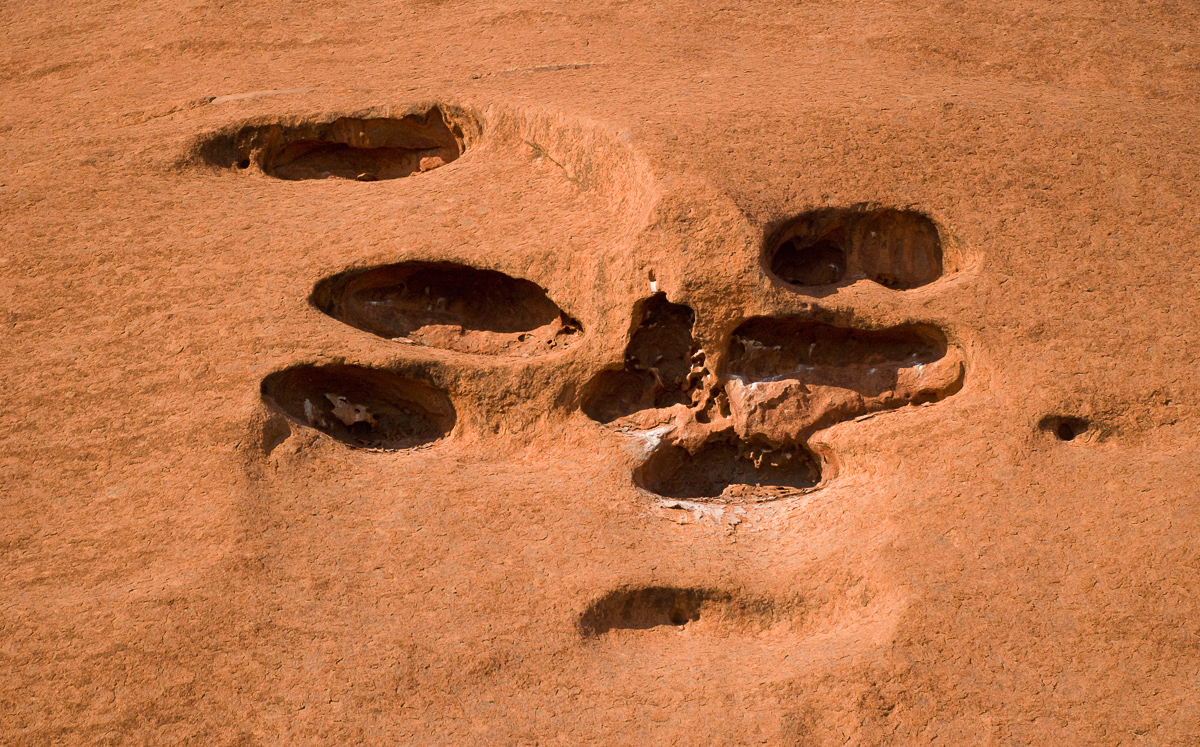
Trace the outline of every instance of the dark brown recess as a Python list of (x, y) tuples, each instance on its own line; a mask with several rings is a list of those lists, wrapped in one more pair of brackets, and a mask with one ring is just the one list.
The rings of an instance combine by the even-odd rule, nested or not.
[(286, 180), (337, 178), (370, 181), (400, 178), (433, 169), (457, 159), (464, 151), (465, 145), (462, 130), (445, 117), (440, 108), (434, 107), (426, 111), (397, 118), (364, 118), (344, 117), (325, 122), (252, 125), (214, 136), (199, 145), (199, 155), (204, 162), (217, 167), (244, 170), (256, 167), (267, 175)]
[(414, 261), (345, 272), (318, 282), (310, 298), (314, 307), (353, 327), (385, 338), (463, 352), (489, 355), (532, 356), (566, 348), (581, 336), (582, 326), (562, 311), (537, 284), (496, 271), (478, 269), (458, 264)]
[(1058, 415), (1049, 415), (1042, 418), (1039, 422), (1040, 429), (1053, 435), (1057, 440), (1067, 442), (1072, 441), (1088, 432), (1091, 428), (1091, 424), (1086, 418)]
[(768, 597), (748, 596), (736, 589), (655, 585), (614, 589), (591, 603), (578, 619), (578, 630), (587, 640), (624, 632), (650, 634), (657, 629), (681, 628), (697, 622), (708, 636), (752, 633), (783, 623), (792, 628), (803, 624), (809, 612), (809, 604), (802, 596)]
[(455, 409), (445, 393), (424, 382), (383, 370), (350, 365), (315, 366), (301, 365), (271, 374), (262, 381), (261, 390), (264, 401), (277, 408), (295, 422), (311, 427), (354, 447), (387, 450), (405, 449), (432, 442), (446, 435), (453, 427), (456, 417)]
[(772, 444), (765, 441), (745, 441), (731, 434), (724, 434), (705, 442), (694, 454), (681, 446), (663, 442), (634, 472), (633, 478), (636, 485), (662, 497), (686, 499), (711, 499), (721, 497), (731, 502), (755, 502), (775, 499), (813, 487), (821, 480), (820, 462), (803, 446), (798, 444)]
[(702, 605), (707, 601), (717, 598), (728, 597), (706, 589), (656, 586), (617, 590), (609, 593), (592, 604), (581, 616), (579, 622), (580, 631), (586, 637), (595, 637), (613, 630), (645, 630), (662, 626), (682, 626), (699, 619)]
[(645, 409), (669, 407), (676, 404), (692, 404), (692, 390), (699, 384), (698, 370), (703, 366), (703, 356), (694, 346), (692, 332), (695, 315), (690, 307), (669, 302), (664, 293), (658, 293), (638, 303), (634, 316), (637, 322), (624, 353), (623, 368), (600, 371), (585, 387), (581, 409), (590, 417), (604, 424)]
[(865, 278), (897, 290), (915, 288), (938, 279), (943, 273), (943, 249), (937, 227), (928, 217), (914, 211), (887, 209), (867, 210), (830, 208), (805, 213), (789, 223), (768, 241), (765, 264), (774, 275), (792, 285), (814, 287), (848, 284)]
[(783, 379), (797, 379), (811, 385), (836, 386), (857, 391), (865, 396), (875, 396), (895, 387), (900, 368), (932, 363), (946, 355), (947, 345), (944, 333), (929, 325), (912, 324), (877, 330), (845, 328), (801, 318), (755, 317), (745, 322), (734, 331), (730, 343), (727, 366), (729, 374), (750, 382)]

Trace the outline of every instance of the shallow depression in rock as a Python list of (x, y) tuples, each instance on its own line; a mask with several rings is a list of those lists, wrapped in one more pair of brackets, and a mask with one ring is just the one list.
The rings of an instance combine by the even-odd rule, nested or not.
[(927, 365), (940, 359), (947, 353), (947, 342), (942, 331), (928, 325), (912, 324), (877, 330), (847, 328), (800, 318), (755, 317), (745, 322), (734, 331), (729, 347), (728, 370), (730, 375), (749, 382), (796, 379), (811, 385), (836, 386), (856, 391), (866, 396), (875, 396), (896, 386), (899, 369)]
[(801, 595), (790, 595), (782, 598), (747, 596), (734, 589), (660, 585), (616, 588), (592, 602), (578, 618), (578, 630), (585, 639), (597, 639), (607, 636), (652, 636), (660, 632), (688, 629), (698, 634), (722, 636), (752, 634), (783, 623), (793, 630), (805, 623), (809, 605)]
[(888, 209), (868, 210), (831, 208), (805, 213), (789, 223), (768, 242), (765, 264), (775, 276), (790, 284), (800, 286), (823, 286), (868, 279), (893, 289), (908, 289), (927, 284), (941, 277), (945, 268), (942, 244), (937, 227), (929, 218), (914, 211)]
[(567, 348), (582, 336), (582, 325), (564, 312), (537, 284), (496, 271), (479, 269), (452, 263), (408, 262), (345, 272), (318, 282), (310, 299), (317, 309), (351, 326), (388, 339), (475, 354), (527, 357)]
[(409, 448), (433, 442), (447, 434), (453, 427), (456, 417), (455, 409), (446, 394), (427, 383), (384, 370), (348, 365), (317, 366), (302, 365), (271, 374), (262, 381), (261, 390), (264, 401), (277, 408), (294, 421), (313, 428), (354, 447), (390, 450)]
[(588, 637), (601, 635), (612, 630), (645, 630), (662, 626), (682, 626), (699, 619), (702, 604), (717, 595), (711, 591), (703, 589), (657, 586), (617, 590), (607, 594), (592, 604), (580, 617), (579, 626), (582, 633)]
[(634, 471), (633, 478), (636, 485), (662, 497), (685, 499), (720, 499), (730, 502), (759, 502), (797, 494), (817, 485), (821, 477), (819, 462), (806, 448), (798, 444), (775, 444), (743, 440), (730, 433), (709, 440), (693, 453), (682, 446), (664, 442)]
[(624, 353), (622, 368), (600, 371), (585, 387), (581, 409), (592, 419), (604, 423), (645, 409), (669, 407), (676, 404), (691, 404), (693, 391), (701, 377), (704, 356), (696, 350), (693, 340), (694, 311), (688, 306), (669, 302), (664, 293), (658, 293), (638, 303), (633, 316), (637, 320)]
[(255, 167), (267, 175), (286, 180), (301, 180), (335, 178), (369, 181), (396, 179), (431, 170), (454, 161), (465, 151), (465, 142), (461, 128), (446, 117), (440, 108), (434, 107), (426, 111), (397, 118), (365, 118), (343, 117), (327, 121), (313, 121), (290, 124), (256, 124), (214, 136), (199, 144), (199, 156), (210, 165), (242, 171)]

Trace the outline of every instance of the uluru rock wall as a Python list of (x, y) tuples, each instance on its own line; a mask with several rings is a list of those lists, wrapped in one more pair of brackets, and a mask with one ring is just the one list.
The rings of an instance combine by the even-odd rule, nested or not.
[(1187, 744), (1200, 729), (1195, 697), (1198, 567), (1196, 327), (1197, 11), (1177, 4), (1028, 3), (586, 4), (65, 4), (12, 6), (1, 29), (0, 309), (5, 405), (1, 410), (0, 741), (22, 744)]

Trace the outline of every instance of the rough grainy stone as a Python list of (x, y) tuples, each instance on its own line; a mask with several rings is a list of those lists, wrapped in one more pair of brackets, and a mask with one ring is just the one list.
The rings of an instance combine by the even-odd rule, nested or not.
[(688, 3), (82, 3), (9, 4), (0, 34), (0, 325), (4, 404), (0, 411), (0, 743), (39, 745), (1189, 744), (1200, 731), (1200, 458), (1198, 377), (1200, 10), (1187, 3), (1020, 2)]

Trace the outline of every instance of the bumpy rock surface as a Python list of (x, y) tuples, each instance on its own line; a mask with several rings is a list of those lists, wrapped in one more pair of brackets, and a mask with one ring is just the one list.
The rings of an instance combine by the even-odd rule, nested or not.
[(1188, 4), (1048, 2), (681, 3), (80, 3), (9, 4), (0, 33), (0, 213), (2, 217), (0, 473), (0, 742), (16, 744), (390, 745), (917, 744), (1188, 745), (1200, 731), (1200, 457), (1198, 377), (1200, 12)]

